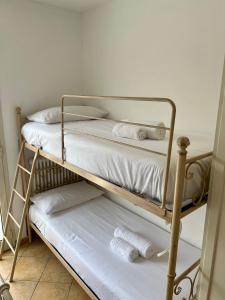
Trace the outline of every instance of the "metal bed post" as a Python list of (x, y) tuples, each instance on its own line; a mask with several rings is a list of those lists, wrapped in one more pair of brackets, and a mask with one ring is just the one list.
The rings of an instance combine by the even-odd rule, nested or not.
[(167, 283), (167, 291), (166, 300), (173, 300), (174, 283), (176, 275), (176, 268), (178, 248), (179, 237), (180, 229), (181, 209), (181, 205), (183, 197), (184, 189), (184, 185), (185, 171), (187, 151), (186, 149), (190, 144), (190, 140), (186, 137), (179, 137), (177, 143), (180, 149), (178, 151), (178, 158), (176, 175), (175, 188), (174, 201), (173, 206), (172, 223), (171, 236), (169, 256), (168, 266)]
[[(21, 148), (23, 141), (23, 137), (21, 131), (21, 130), (23, 123), (22, 119), (21, 108), (20, 107), (16, 107), (16, 117), (17, 127), (18, 139), (18, 143), (19, 149)], [(26, 192), (25, 192), (28, 185), (28, 181), (29, 179), (26, 172), (21, 172), (21, 179), (22, 191), (22, 195), (25, 197)], [(29, 243), (33, 242), (32, 241), (32, 236), (31, 231), (29, 217), (27, 213), (26, 220), (26, 226)], [(26, 166), (25, 154), (23, 149), (23, 152), (21, 156), (21, 159), (22, 165)]]
[(21, 114), (21, 109), (20, 107), (16, 107), (16, 118), (17, 126), (18, 142), (19, 146), (21, 146), (23, 138), (22, 139), (21, 129), (22, 125)]
[(172, 110), (170, 122), (169, 138), (168, 145), (166, 162), (166, 166), (164, 180), (164, 187), (163, 191), (161, 208), (165, 210), (166, 213), (166, 202), (168, 183), (169, 174), (171, 157), (173, 142), (173, 137), (175, 124), (176, 112), (176, 106), (173, 101), (168, 102), (170, 103)]
[(61, 155), (62, 163), (66, 162), (65, 161), (65, 155), (64, 140), (64, 97), (65, 99), (64, 95), (61, 99)]

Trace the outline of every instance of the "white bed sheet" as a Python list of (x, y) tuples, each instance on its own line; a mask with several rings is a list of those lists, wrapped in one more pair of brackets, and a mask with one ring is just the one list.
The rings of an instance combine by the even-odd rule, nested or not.
[[(101, 300), (161, 300), (165, 299), (166, 284), (167, 276), (167, 255), (158, 259), (156, 255), (150, 260), (140, 258), (134, 263), (129, 263), (124, 261), (111, 252), (109, 244), (113, 236), (114, 229), (119, 225), (123, 225), (127, 226), (131, 229), (141, 233), (152, 240), (157, 250), (160, 251), (168, 247), (170, 234), (149, 222), (102, 196), (81, 205), (51, 216), (46, 215), (33, 204), (30, 208), (30, 218), (44, 236), (57, 250), (87, 284), (97, 295)], [(200, 257), (200, 250), (188, 244), (181, 240), (179, 244), (179, 250), (177, 268), (177, 274), (183, 271)], [(187, 295), (188, 282), (187, 285), (183, 285), (183, 296)], [(182, 299), (180, 295), (174, 299)]]
[[(83, 136), (79, 134), (66, 133), (65, 136), (66, 160), (70, 163), (101, 177), (109, 181), (126, 188), (131, 191), (156, 200), (161, 201), (163, 192), (163, 182), (165, 166), (165, 157), (120, 145), (88, 136)], [(69, 122), (65, 123), (65, 128), (72, 128), (83, 132), (124, 142), (133, 145), (137, 145), (141, 147), (167, 153), (168, 139), (160, 141), (156, 140), (150, 140), (138, 141), (122, 138), (116, 138), (112, 133), (112, 129), (116, 122), (108, 121), (93, 120), (91, 121), (83, 121)], [(31, 122), (24, 125), (22, 129), (22, 134), (27, 142), (36, 146), (41, 146), (43, 150), (54, 155), (59, 158), (61, 157), (61, 137), (60, 124), (43, 124)], [(190, 134), (191, 145), (188, 149), (188, 155), (192, 156), (211, 151), (212, 147), (213, 141), (209, 141), (208, 137), (200, 134)], [(193, 166), (192, 170), (195, 174), (194, 179), (189, 180), (185, 188), (184, 200), (187, 202), (195, 192), (199, 191), (201, 184), (200, 168)], [(167, 203), (171, 204), (173, 200), (174, 184), (175, 178), (176, 152), (177, 148), (175, 135), (174, 141), (169, 180), (167, 196)], [(211, 159), (204, 159), (204, 167), (208, 169)]]

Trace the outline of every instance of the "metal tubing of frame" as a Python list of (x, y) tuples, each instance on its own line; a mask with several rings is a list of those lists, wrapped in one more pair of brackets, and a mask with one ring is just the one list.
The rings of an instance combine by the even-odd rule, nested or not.
[(61, 158), (63, 163), (65, 161), (64, 148), (65, 150), (64, 141), (64, 95), (61, 100)]
[(175, 278), (174, 282), (174, 286), (175, 285), (180, 282), (184, 279), (185, 279), (188, 274), (189, 274), (200, 265), (200, 259), (199, 259), (196, 261), (187, 269), (181, 274)]
[(161, 206), (164, 210), (166, 206), (168, 182), (170, 167), (171, 156), (172, 150), (173, 138), (175, 122), (176, 113), (176, 109), (175, 105), (173, 106), (172, 107), (172, 111), (170, 125), (169, 139), (167, 153), (166, 163), (166, 167), (164, 179), (164, 186), (162, 198), (162, 204)]
[(164, 129), (168, 131), (170, 131), (170, 129), (169, 127), (153, 125), (140, 123), (127, 121), (114, 119), (105, 118), (95, 117), (79, 114), (71, 113), (67, 112), (63, 112), (64, 115), (66, 115), (82, 117), (92, 120), (101, 120), (110, 121), (119, 122), (121, 123), (135, 125), (145, 127), (153, 128)]
[(170, 244), (168, 267), (167, 291), (166, 300), (173, 300), (173, 295), (174, 283), (176, 275), (176, 269), (177, 257), (179, 237), (180, 228), (181, 208), (181, 203), (183, 198), (184, 188), (185, 166), (187, 151), (186, 149), (190, 143), (189, 139), (186, 137), (180, 137), (178, 140), (179, 151), (178, 152), (179, 155), (178, 158), (176, 175), (175, 190), (173, 207), (172, 220), (172, 226)]
[(108, 138), (101, 137), (96, 135), (83, 132), (79, 131), (80, 130), (65, 128), (64, 126), (64, 131), (74, 133), (81, 135), (93, 137), (97, 139), (108, 141), (112, 143), (113, 143), (126, 146), (131, 148), (146, 152), (151, 153), (158, 154), (156, 155), (166, 156), (167, 154), (165, 153), (156, 151), (141, 147), (129, 144), (123, 142), (115, 141), (117, 140), (112, 140)]
[(174, 103), (171, 99), (167, 98), (151, 97), (133, 97), (115, 96), (103, 96), (77, 95), (66, 95), (66, 94), (61, 97), (63, 98), (70, 98), (92, 100), (107, 100), (122, 101), (120, 100), (127, 101), (138, 101), (140, 102), (145, 101), (150, 102), (148, 101), (155, 102), (160, 102), (169, 103), (172, 107), (176, 105)]

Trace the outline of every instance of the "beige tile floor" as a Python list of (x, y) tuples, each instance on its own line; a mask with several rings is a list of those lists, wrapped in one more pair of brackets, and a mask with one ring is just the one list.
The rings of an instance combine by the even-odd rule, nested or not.
[[(32, 243), (23, 245), (20, 250), (13, 283), (10, 283), (10, 291), (14, 300), (56, 300), (91, 300), (85, 293), (80, 286), (76, 283), (68, 272), (54, 256), (43, 242), (39, 238), (35, 238)], [(3, 259), (0, 263), (0, 273), (6, 281), (8, 280), (12, 261), (12, 256), (11, 252), (7, 252), (3, 257)]]

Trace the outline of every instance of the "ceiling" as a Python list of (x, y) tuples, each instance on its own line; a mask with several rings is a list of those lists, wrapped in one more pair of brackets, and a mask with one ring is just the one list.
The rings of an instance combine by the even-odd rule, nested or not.
[(32, 1), (39, 2), (45, 4), (53, 5), (59, 7), (68, 9), (73, 10), (79, 12), (83, 12), (96, 6), (108, 1), (110, 0), (34, 0)]

